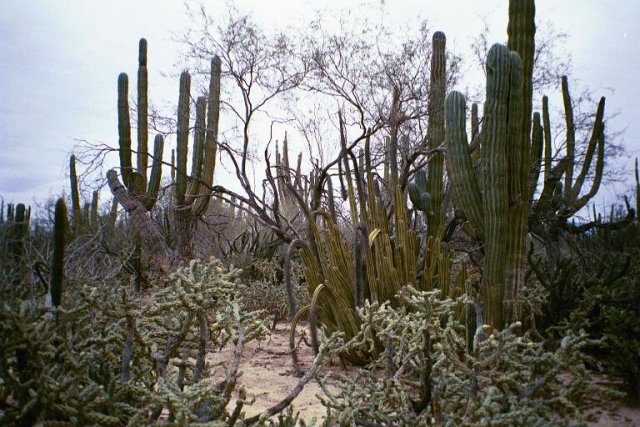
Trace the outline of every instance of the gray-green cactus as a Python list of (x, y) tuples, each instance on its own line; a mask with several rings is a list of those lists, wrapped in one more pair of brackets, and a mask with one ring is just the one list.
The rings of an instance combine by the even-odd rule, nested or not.
[(162, 135), (156, 135), (154, 142), (154, 150), (151, 174), (147, 183), (148, 149), (148, 89), (147, 66), (147, 43), (145, 39), (141, 39), (139, 43), (139, 51), (138, 84), (137, 88), (138, 96), (138, 111), (137, 116), (138, 142), (136, 170), (134, 170), (132, 161), (131, 130), (128, 96), (128, 77), (126, 73), (121, 73), (118, 78), (118, 120), (120, 165), (123, 182), (128, 190), (142, 201), (148, 211), (152, 209), (157, 199), (160, 184), (164, 139)]
[(416, 209), (424, 212), (427, 216), (427, 218), (434, 215), (433, 200), (429, 192), (429, 188), (427, 175), (423, 169), (416, 172), (414, 177), (414, 181), (409, 184), (408, 187), (409, 198)]
[(639, 223), (640, 221), (640, 177), (638, 173), (638, 159), (636, 156), (636, 218)]
[(217, 148), (217, 135), (219, 123), (220, 102), (221, 62), (220, 57), (216, 56), (212, 59), (208, 99), (200, 96), (196, 103), (196, 116), (194, 145), (192, 159), (191, 175), (187, 175), (187, 163), (189, 128), (190, 90), (190, 75), (186, 71), (181, 74), (178, 110), (175, 185), (176, 209), (175, 214), (178, 250), (183, 258), (192, 258), (192, 236), (196, 218), (204, 214), (211, 198), (211, 190), (215, 168), (215, 160)]
[(427, 167), (428, 171), (427, 188), (426, 192), (431, 198), (431, 209), (427, 216), (427, 232), (429, 236), (436, 236), (440, 237), (444, 229), (445, 215), (443, 203), (444, 197), (444, 154), (440, 151), (436, 151), (444, 141), (444, 109), (446, 85), (446, 38), (444, 33), (438, 31), (433, 34), (432, 41), (432, 52), (428, 109), (428, 116), (427, 149), (434, 150)]
[(468, 147), (465, 127), (466, 111), (464, 96), (458, 92), (452, 92), (446, 99), (446, 137), (449, 173), (457, 206), (462, 210), (469, 221), (476, 237), (485, 241), (485, 264), (482, 289), (482, 296), (487, 312), (486, 320), (495, 326), (501, 326), (505, 318), (503, 314), (511, 309), (503, 309), (504, 297), (512, 298), (515, 291), (505, 280), (511, 251), (515, 251), (520, 243), (524, 244), (527, 220), (520, 217), (528, 204), (528, 162), (529, 148), (524, 140), (521, 130), (522, 100), (522, 63), (518, 55), (502, 45), (493, 45), (487, 56), (487, 85), (484, 115), (482, 158), (484, 180), (479, 180), (474, 170)]
[(67, 208), (63, 198), (59, 198), (56, 203), (54, 214), (54, 223), (52, 241), (53, 251), (51, 265), (50, 288), (50, 293), (52, 306), (57, 307), (61, 306), (64, 281), (64, 255), (66, 243), (66, 238), (68, 218)]
[(79, 185), (77, 176), (76, 163), (76, 159), (75, 155), (71, 155), (70, 160), (69, 169), (70, 177), (71, 197), (72, 201), (73, 223), (73, 230), (76, 234), (81, 231), (82, 225), (82, 215), (80, 203), (80, 198)]

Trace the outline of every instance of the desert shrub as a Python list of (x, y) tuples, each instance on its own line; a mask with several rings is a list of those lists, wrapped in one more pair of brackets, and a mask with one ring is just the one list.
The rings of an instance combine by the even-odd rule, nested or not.
[[(287, 316), (287, 299), (286, 290), (283, 280), (282, 260), (277, 257), (268, 259), (260, 258), (247, 254), (232, 256), (225, 261), (231, 265), (235, 265), (241, 268), (238, 284), (242, 286), (242, 292), (247, 310), (261, 310), (265, 315), (265, 319), (268, 318), (275, 323), (285, 320)], [(300, 263), (293, 261), (292, 266), (292, 282), (296, 306), (301, 307), (309, 303), (310, 298), (302, 267)]]
[[(172, 274), (165, 284), (145, 293), (132, 294), (116, 283), (97, 282), (69, 283), (65, 290), (62, 307), (48, 308), (40, 294), (27, 300), (3, 294), (3, 306), (0, 312), (0, 399), (0, 425), (31, 425), (40, 421), (70, 422), (76, 425), (136, 425), (155, 422), (163, 411), (178, 424), (217, 420), (225, 425), (240, 417), (241, 401), (233, 412), (227, 409), (237, 378), (242, 345), (265, 334), (266, 330), (257, 313), (243, 310), (241, 293), (235, 283), (239, 270), (226, 271), (219, 261), (213, 259), (207, 262), (196, 261)], [(206, 354), (228, 345), (234, 348), (231, 358), (212, 367), (205, 363)], [(199, 381), (205, 377), (212, 377), (214, 382)]]
[(402, 304), (399, 308), (392, 308), (389, 303), (368, 305), (360, 313), (362, 327), (357, 335), (340, 350), (364, 351), (380, 342), (385, 342), (385, 351), (355, 378), (342, 380), (337, 394), (326, 387), (323, 402), (329, 410), (329, 425), (428, 425), (434, 421), (443, 425), (540, 425), (561, 424), (580, 418), (577, 402), (593, 390), (585, 363), (587, 358), (581, 350), (592, 343), (584, 332), (577, 334), (568, 331), (557, 351), (546, 351), (540, 342), (533, 341), (518, 322), (501, 331), (492, 330), (485, 324), (476, 331), (472, 349), (467, 349), (464, 326), (455, 317), (456, 309), (465, 303), (464, 299), (439, 299), (438, 291), (422, 292), (406, 286), (399, 294)]
[(593, 350), (599, 362), (623, 380), (628, 397), (640, 403), (640, 265), (635, 261), (640, 255), (640, 225), (636, 222), (618, 230), (602, 230), (579, 238), (579, 244), (575, 245), (573, 256), (573, 263), (578, 266), (573, 280), (562, 284), (564, 287), (579, 286), (580, 293), (577, 299), (567, 302), (571, 309), (569, 315), (563, 320), (564, 324), (574, 329), (584, 328), (592, 337), (602, 339), (603, 345)]

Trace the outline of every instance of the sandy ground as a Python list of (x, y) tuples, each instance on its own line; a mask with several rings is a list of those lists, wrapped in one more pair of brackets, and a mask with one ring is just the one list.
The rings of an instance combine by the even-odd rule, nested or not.
[[(294, 369), (288, 346), (290, 326), (286, 323), (279, 323), (266, 340), (261, 342), (252, 342), (245, 346), (240, 369), (243, 373), (238, 384), (245, 389), (248, 399), (254, 399), (253, 404), (244, 406), (245, 416), (251, 416), (262, 412), (284, 399), (299, 381)], [(618, 402), (597, 403), (587, 412), (593, 420), (587, 425), (600, 427), (609, 426), (618, 426), (623, 427), (640, 426), (640, 408), (627, 407)], [(300, 418), (309, 421), (313, 418), (320, 419), (325, 415), (325, 410), (318, 397), (324, 394), (315, 380), (311, 380), (293, 402), (294, 411), (300, 412)], [(312, 364), (314, 357), (312, 349), (302, 341), (299, 346), (299, 355), (302, 371), (306, 371)], [(321, 376), (331, 371), (332, 376), (337, 378), (352, 374), (356, 368), (343, 369), (336, 360), (321, 372)], [(302, 337), (308, 338), (308, 331), (299, 327), (296, 342)], [(214, 355), (212, 361), (221, 357), (228, 358), (231, 354), (225, 351)], [(235, 403), (236, 395), (228, 407), (232, 409)]]
[[(286, 323), (279, 323), (266, 340), (260, 342), (254, 341), (245, 346), (240, 367), (242, 374), (234, 397), (230, 403), (229, 409), (233, 408), (238, 392), (242, 386), (245, 390), (248, 401), (255, 400), (251, 405), (245, 404), (243, 410), (248, 417), (261, 413), (283, 400), (300, 380), (295, 371), (289, 349), (289, 341), (290, 325)], [(300, 412), (300, 419), (307, 421), (323, 418), (326, 412), (318, 397), (324, 394), (316, 380), (312, 379), (306, 385), (303, 390), (292, 403), (295, 412)], [(309, 342), (309, 334), (307, 329), (299, 326), (296, 334), (300, 371), (305, 372), (312, 366), (314, 355), (311, 348), (303, 339)], [(324, 377), (330, 370), (332, 376), (338, 378), (349, 373), (355, 368), (344, 369), (335, 361), (331, 361), (329, 366), (321, 370), (319, 374)], [(222, 357), (229, 359), (231, 355), (229, 350), (212, 355), (212, 362)]]

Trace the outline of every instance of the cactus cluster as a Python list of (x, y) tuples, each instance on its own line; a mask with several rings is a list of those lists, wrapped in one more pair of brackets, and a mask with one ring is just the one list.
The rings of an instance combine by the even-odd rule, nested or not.
[(130, 113), (128, 94), (128, 77), (126, 73), (121, 73), (118, 78), (118, 122), (120, 166), (123, 181), (129, 192), (141, 200), (148, 211), (152, 209), (157, 199), (161, 179), (164, 138), (161, 134), (155, 137), (151, 174), (148, 176), (148, 87), (147, 54), (147, 42), (144, 38), (139, 41), (139, 47), (137, 93), (137, 106), (138, 110), (137, 117), (137, 161), (135, 170), (132, 161), (132, 147)]

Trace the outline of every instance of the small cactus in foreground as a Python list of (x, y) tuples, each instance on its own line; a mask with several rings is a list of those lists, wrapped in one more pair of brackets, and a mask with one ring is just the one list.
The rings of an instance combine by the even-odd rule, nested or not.
[(64, 277), (64, 256), (66, 241), (66, 235), (68, 219), (67, 208), (63, 198), (57, 200), (55, 207), (54, 219), (53, 236), (52, 240), (53, 246), (53, 252), (51, 266), (50, 291), (52, 305), (55, 307), (61, 306)]

